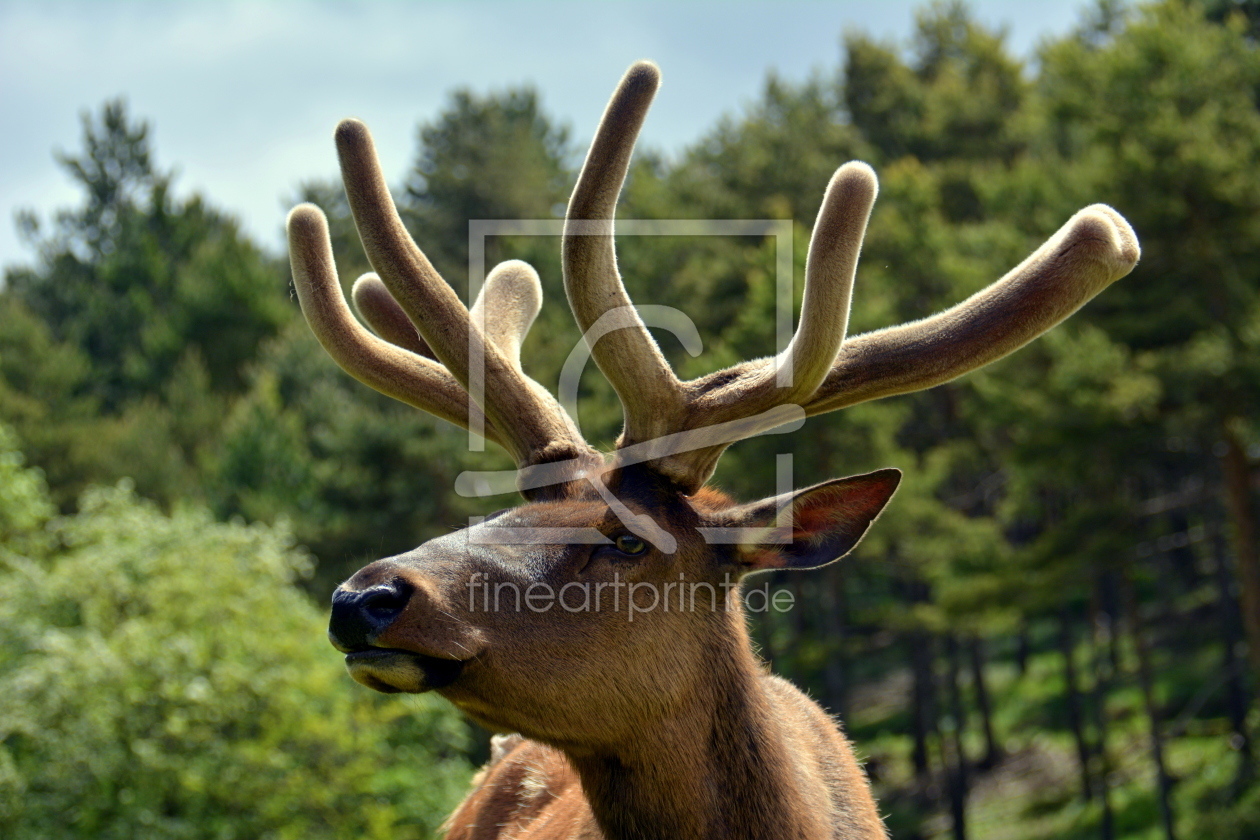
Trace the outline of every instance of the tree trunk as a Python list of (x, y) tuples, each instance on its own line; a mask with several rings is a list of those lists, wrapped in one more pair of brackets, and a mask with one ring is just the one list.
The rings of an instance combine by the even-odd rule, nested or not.
[(1237, 747), (1241, 758), (1236, 787), (1240, 789), (1247, 784), (1253, 771), (1253, 751), (1248, 727), (1246, 722), (1250, 701), (1244, 678), (1244, 663), (1237, 654), (1242, 640), (1237, 612), (1237, 602), (1233, 596), (1226, 549), (1223, 538), (1218, 535), (1213, 541), (1218, 607), (1223, 643), (1223, 664), (1227, 677), (1227, 700), (1233, 732), (1232, 740)]
[(1088, 802), (1092, 799), (1093, 791), (1090, 770), (1090, 750), (1086, 735), (1074, 658), (1074, 643), (1072, 638), (1069, 612), (1066, 607), (1061, 611), (1059, 640), (1060, 648), (1064, 663), (1064, 678), (1066, 693), (1068, 717), (1076, 748), (1081, 779), (1081, 787), (1084, 800)]
[(1110, 669), (1109, 673), (1114, 675), (1123, 673), (1120, 648), (1121, 639), (1119, 629), (1116, 625), (1118, 618), (1123, 612), (1121, 592), (1117, 574), (1110, 569), (1104, 569), (1096, 578), (1099, 615), (1105, 616), (1107, 651)]
[(952, 767), (947, 768), (952, 821), (952, 835), (955, 840), (966, 840), (966, 801), (968, 789), (967, 761), (963, 738), (966, 721), (959, 682), (959, 653), (956, 637), (951, 634), (946, 637), (948, 685), (950, 704), (950, 715), (953, 720), (952, 746), (953, 758)]
[(913, 702), (912, 721), (914, 744), (912, 755), (916, 779), (925, 786), (930, 780), (930, 764), (929, 739), (935, 730), (936, 712), (935, 683), (933, 671), (932, 637), (927, 632), (917, 631), (909, 636), (913, 684), (912, 698)]
[(1095, 586), (1094, 600), (1092, 605), (1093, 629), (1092, 645), (1094, 678), (1093, 707), (1096, 742), (1094, 753), (1097, 759), (1097, 765), (1092, 775), (1095, 781), (1095, 792), (1101, 804), (1100, 837), (1104, 840), (1115, 840), (1114, 817), (1110, 802), (1109, 788), (1111, 768), (1106, 747), (1107, 724), (1106, 699), (1111, 671), (1109, 650), (1112, 642), (1112, 617), (1100, 608), (1098, 594), (1099, 587)]
[[(934, 667), (935, 663), (933, 646), (934, 636), (925, 629), (912, 629), (907, 635), (912, 673), (912, 732), (914, 739), (912, 755), (916, 781), (921, 789), (926, 791), (931, 781), (930, 737), (937, 732), (938, 713)], [(928, 602), (930, 598), (930, 589), (923, 581), (912, 578), (905, 581), (907, 602), (911, 605)]]
[(1020, 677), (1026, 676), (1027, 671), (1027, 662), (1030, 651), (1030, 646), (1029, 633), (1026, 625), (1021, 625), (1017, 638), (1016, 651), (1015, 655), (1017, 668)]
[(976, 636), (969, 646), (971, 672), (977, 707), (981, 717), (981, 723), (986, 747), (985, 754), (979, 763), (980, 767), (987, 770), (995, 766), (1001, 758), (1001, 751), (994, 734), (992, 722), (992, 709), (984, 673), (984, 657), (983, 640)]
[(1151, 755), (1156, 770), (1158, 787), (1158, 800), (1164, 833), (1167, 840), (1175, 840), (1174, 819), (1171, 804), (1172, 780), (1167, 771), (1159, 722), (1160, 718), (1155, 698), (1152, 672), (1148, 647), (1143, 629), (1135, 588), (1131, 579), (1122, 573), (1121, 582), (1126, 619), (1133, 639), (1137, 658), (1139, 682), (1148, 719)]
[(786, 619), (786, 624), (789, 630), (786, 646), (787, 650), (791, 651), (793, 680), (799, 683), (808, 676), (801, 660), (800, 653), (804, 640), (812, 640), (820, 637), (811, 628), (811, 612), (817, 613), (817, 605), (814, 593), (803, 588), (802, 584), (804, 575), (792, 575), (787, 578), (783, 585), (793, 596), (793, 607), (784, 614), (772, 609), (780, 620)]
[(823, 669), (824, 688), (827, 707), (843, 721), (847, 720), (848, 708), (847, 630), (848, 610), (844, 563), (832, 564), (828, 571), (830, 585), (828, 591), (830, 595), (829, 602), (825, 604), (825, 631), (833, 646), (835, 653), (827, 659)]
[(1240, 602), (1249, 660), (1253, 669), (1260, 673), (1260, 558), (1257, 551), (1254, 499), (1251, 490), (1249, 459), (1243, 445), (1231, 427), (1230, 422), (1222, 424), (1222, 435), (1225, 446), (1221, 461), (1225, 484), (1227, 507), (1232, 525), (1237, 574), (1240, 586)]

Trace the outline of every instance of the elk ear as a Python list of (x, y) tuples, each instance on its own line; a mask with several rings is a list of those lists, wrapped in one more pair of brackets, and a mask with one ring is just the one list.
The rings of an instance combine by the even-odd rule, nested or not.
[(867, 474), (829, 481), (818, 485), (740, 507), (733, 511), (742, 535), (736, 553), (737, 561), (744, 572), (783, 568), (807, 569), (820, 567), (841, 558), (855, 547), (894, 494), (902, 474), (898, 469), (884, 469)]

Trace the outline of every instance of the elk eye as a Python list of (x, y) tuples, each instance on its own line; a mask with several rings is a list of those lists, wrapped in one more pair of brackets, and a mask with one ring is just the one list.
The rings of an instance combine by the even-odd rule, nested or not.
[(622, 534), (614, 537), (614, 546), (616, 550), (624, 554), (633, 556), (644, 554), (648, 548), (648, 544), (643, 540), (630, 534)]

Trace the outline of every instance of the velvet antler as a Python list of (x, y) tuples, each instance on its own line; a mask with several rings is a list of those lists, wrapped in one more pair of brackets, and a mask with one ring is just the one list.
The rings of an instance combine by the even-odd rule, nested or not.
[[(746, 362), (685, 383), (677, 379), (630, 301), (618, 271), (613, 236), (615, 208), (637, 137), (661, 78), (655, 65), (641, 61), (628, 70), (608, 105), (568, 206), (563, 239), (564, 282), (574, 316), (591, 341), (591, 354), (620, 397), (626, 421), (613, 465), (643, 462), (690, 494), (702, 485), (729, 443), (794, 419), (940, 384), (1014, 351), (1067, 317), (1101, 290), (1133, 269), (1141, 253), (1129, 223), (1104, 204), (1085, 208), (1017, 268), (973, 297), (931, 318), (845, 339), (857, 259), (877, 190), (876, 174), (864, 163), (852, 162), (837, 169), (828, 186), (811, 236), (799, 324), (789, 346), (776, 357)], [(339, 126), (336, 136), (346, 190), (366, 252), (377, 273), (363, 276), (354, 287), (356, 305), (381, 338), (368, 333), (351, 315), (338, 286), (324, 217), (307, 204), (291, 212), (289, 227), (294, 276), (304, 311), (320, 341), (347, 371), (378, 390), (463, 426), (476, 428), (509, 451), (522, 469), (551, 464), (558, 469), (522, 473), (520, 488), (530, 496), (547, 496), (547, 487), (603, 468), (603, 459), (582, 438), (555, 398), (521, 371), (520, 345), (542, 302), (537, 276), (525, 263), (507, 262), (492, 271), (475, 305), (468, 311), (407, 234), (393, 206), (366, 127), (349, 119)]]
[[(300, 301), (314, 331), (339, 364), (368, 385), (466, 428), (479, 428), (486, 438), (504, 447), (522, 468), (555, 462), (570, 463), (576, 471), (602, 463), (602, 458), (584, 442), (556, 400), (521, 371), (519, 348), (541, 302), (540, 284), (532, 268), (518, 261), (505, 262), (492, 271), (471, 314), (405, 231), (386, 186), (368, 131), (360, 122), (348, 120), (339, 125), (336, 136), (346, 190), (362, 241), (376, 273), (359, 279), (354, 296), (366, 319), (388, 340), (375, 337), (354, 320), (342, 296), (333, 264), (326, 222), (318, 209), (306, 204), (290, 213), (289, 229), (291, 258)], [(477, 322), (488, 324), (489, 342)]]
[[(287, 225), (294, 283), (303, 312), (316, 337), (338, 364), (355, 378), (379, 391), (465, 428), (470, 426), (470, 407), (476, 411), (464, 388), (440, 363), (373, 335), (355, 320), (342, 294), (336, 273), (326, 219), (317, 207), (303, 203), (290, 212)], [(486, 438), (503, 446), (503, 441), (494, 425), (486, 422), (483, 427)]]
[(797, 405), (812, 415), (886, 395), (908, 392), (940, 384), (1006, 355), (1060, 322), (1109, 284), (1128, 273), (1140, 257), (1136, 237), (1124, 218), (1103, 204), (1084, 209), (1013, 272), (957, 306), (928, 319), (844, 340), (854, 273), (877, 185), (873, 171), (863, 163), (846, 163), (832, 177), (812, 232), (799, 325), (789, 347), (776, 358), (747, 362), (689, 382), (679, 382), (634, 310), (617, 270), (612, 234), (615, 208), (637, 135), (659, 82), (656, 66), (643, 62), (629, 69), (608, 105), (570, 203), (564, 243), (565, 284), (574, 314), (584, 331), (605, 317), (616, 317), (621, 329), (601, 336), (590, 351), (622, 400), (625, 419), (620, 450), (669, 436), (685, 444), (657, 448), (651, 466), (691, 493), (709, 477), (722, 451), (732, 442), (730, 434), (716, 434), (707, 443), (702, 430), (761, 415), (772, 418), (775, 407)]

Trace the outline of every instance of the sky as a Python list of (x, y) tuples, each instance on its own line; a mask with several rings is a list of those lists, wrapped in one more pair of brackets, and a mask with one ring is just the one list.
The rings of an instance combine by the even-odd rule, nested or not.
[[(80, 197), (53, 157), (55, 151), (79, 151), (82, 113), (123, 95), (133, 116), (150, 121), (157, 165), (177, 172), (177, 194), (203, 193), (214, 206), (234, 214), (257, 243), (279, 254), (287, 200), (300, 182), (336, 175), (332, 130), (342, 117), (358, 116), (372, 129), (387, 177), (400, 181), (416, 152), (416, 127), (440, 113), (451, 91), (462, 86), (482, 93), (530, 83), (540, 91), (544, 108), (580, 145), (588, 141), (618, 78), (633, 61), (646, 58), (659, 63), (664, 81), (639, 143), (672, 155), (699, 139), (725, 114), (737, 114), (757, 98), (770, 71), (789, 81), (805, 80), (813, 72), (834, 73), (841, 63), (841, 35), (850, 29), (906, 44), (923, 1), (883, 0), (674, 2), (315, 2), (292, 0), (241, 2), (76, 2), (0, 0), (0, 266), (32, 262), (35, 253), (16, 236), (15, 212), (31, 208), (44, 220), (57, 208), (77, 205)], [(971, 0), (976, 19), (991, 27), (1005, 27), (1012, 52), (1029, 58), (1044, 38), (1064, 34), (1078, 23), (1087, 0)]]

